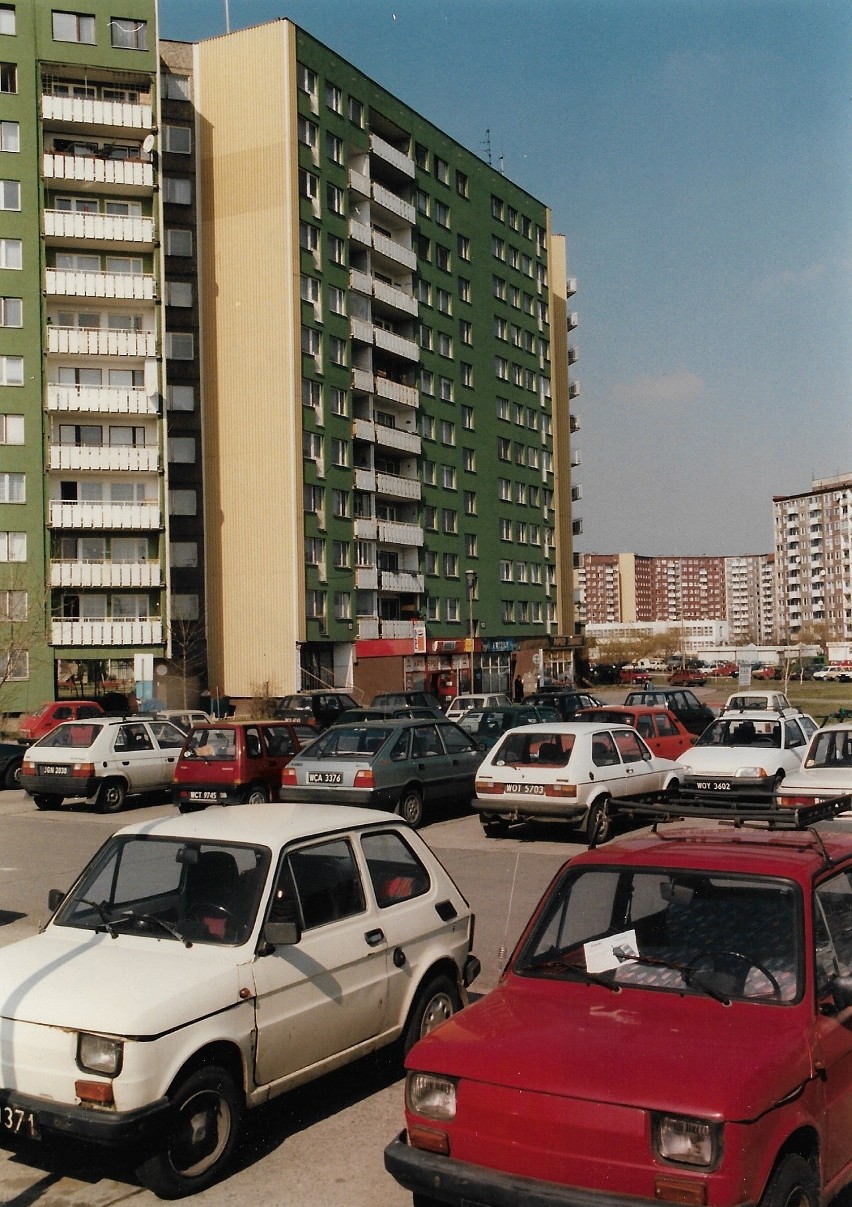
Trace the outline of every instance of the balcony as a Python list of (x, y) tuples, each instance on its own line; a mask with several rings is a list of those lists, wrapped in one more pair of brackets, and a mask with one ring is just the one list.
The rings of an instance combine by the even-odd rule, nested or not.
[(577, 278), (569, 277), (566, 282), (566, 298), (569, 298), (575, 294), (577, 290)]
[(369, 370), (358, 368), (353, 368), (352, 373), (352, 383), (353, 389), (366, 393), (373, 393), (373, 373)]
[(379, 577), (379, 589), (386, 592), (409, 593), (422, 593), (424, 589), (424, 574), (401, 571), (394, 572), (388, 571), (381, 571)]
[(359, 491), (373, 493), (376, 489), (376, 475), (374, 471), (370, 469), (363, 469), (355, 468), (353, 477), (354, 481), (354, 488)]
[(368, 517), (355, 517), (353, 528), (355, 538), (361, 540), (376, 540), (378, 528), (377, 522), (374, 518)]
[(408, 620), (381, 620), (379, 623), (381, 637), (387, 639), (400, 639), (413, 638), (414, 632), (412, 621)]
[(370, 177), (366, 174), (359, 172), (350, 167), (348, 176), (350, 189), (365, 198), (370, 198), (371, 184)]
[(361, 318), (352, 317), (350, 320), (350, 327), (352, 338), (366, 344), (373, 345), (374, 329), (372, 322)]
[(576, 398), (581, 394), (580, 383), (576, 381), (572, 381), (569, 385), (569, 391), (568, 389), (569, 398)]
[(94, 213), (73, 213), (65, 211), (45, 210), (44, 215), (44, 233), (46, 238), (60, 245), (76, 245), (82, 242), (98, 242), (108, 249), (120, 249), (124, 248), (153, 249), (155, 238), (154, 220), (149, 217), (134, 217)]
[(362, 441), (371, 443), (375, 441), (375, 426), (372, 420), (357, 418), (353, 420), (353, 438)]
[(54, 620), (51, 624), (51, 645), (56, 646), (91, 647), (106, 646), (121, 647), (162, 645), (163, 639), (163, 628), (161, 619), (138, 619), (134, 620)]
[(355, 583), (356, 589), (371, 590), (377, 589), (378, 585), (378, 570), (374, 567), (358, 567), (355, 571)]
[(370, 137), (370, 152), (411, 180), (415, 179), (415, 165), (412, 158), (394, 147), (376, 134), (372, 133)]
[(379, 621), (375, 618), (359, 618), (357, 624), (357, 637), (361, 640), (379, 639)]
[(376, 444), (382, 447), (418, 455), (421, 453), (422, 439), (417, 433), (394, 427), (387, 426), (383, 424), (375, 424), (374, 437)]
[(47, 268), (45, 282), (47, 295), (55, 297), (78, 297), (112, 299), (127, 299), (141, 301), (153, 301), (156, 295), (156, 281), (154, 276), (149, 274), (122, 273), (79, 272)]
[(567, 330), (570, 331), (575, 329), (578, 325), (579, 319), (578, 312), (569, 312), (567, 315)]
[(159, 588), (162, 584), (162, 570), (159, 561), (137, 562), (130, 563), (106, 562), (67, 561), (55, 560), (50, 563), (50, 587), (63, 588)]
[(159, 396), (140, 389), (122, 389), (106, 387), (64, 386), (51, 382), (47, 388), (46, 408), (48, 412), (80, 414), (84, 413), (95, 414), (100, 413), (120, 415), (155, 416), (159, 415)]
[[(374, 537), (386, 544), (410, 547), (420, 547), (424, 544), (423, 530), (419, 525), (388, 521), (379, 521)], [(360, 534), (356, 531), (356, 538)]]
[(59, 500), (51, 500), (49, 506), (49, 525), (54, 530), (106, 530), (147, 531), (158, 530), (162, 527), (161, 509), (158, 503), (121, 503), (103, 502), (97, 503), (67, 502)]
[(133, 195), (140, 195), (150, 192), (154, 185), (153, 163), (139, 160), (113, 160), (84, 156), (78, 156), (46, 152), (43, 157), (43, 176), (46, 181), (54, 181), (95, 185)]
[(403, 312), (413, 317), (417, 316), (419, 309), (417, 299), (410, 293), (401, 288), (390, 285), (375, 278), (372, 282), (372, 294), (377, 301), (389, 307)]
[(69, 445), (51, 445), (49, 451), (49, 470), (54, 471), (114, 471), (159, 472), (159, 451), (156, 447), (102, 446), (77, 446)]
[(393, 239), (376, 231), (372, 231), (372, 246), (376, 252), (395, 263), (400, 264), (413, 271), (417, 264), (417, 257), (414, 251)]
[(375, 488), (377, 493), (384, 496), (408, 500), (419, 500), (421, 496), (421, 485), (419, 480), (386, 473), (376, 473), (375, 478), (376, 483)]
[(42, 120), (56, 126), (77, 129), (82, 126), (98, 129), (102, 132), (119, 134), (129, 131), (151, 131), (153, 124), (152, 108), (150, 104), (136, 104), (113, 101), (105, 101), (89, 98), (43, 95), (41, 100)]
[(369, 224), (358, 221), (355, 219), (350, 219), (349, 224), (349, 234), (351, 239), (355, 242), (367, 247), (372, 247), (372, 231)]
[(419, 361), (420, 355), (419, 345), (415, 341), (375, 326), (373, 333), (375, 346), (397, 356), (410, 360)]
[(415, 207), (381, 184), (374, 182), (372, 186), (372, 198), (376, 205), (397, 217), (409, 225), (414, 225), (416, 218)]
[(375, 381), (375, 393), (378, 397), (397, 402), (408, 407), (417, 408), (419, 404), (419, 393), (416, 386), (410, 386), (386, 377), (380, 374), (376, 374)]
[(578, 348), (573, 345), (568, 345), (568, 364), (570, 365), (576, 363), (578, 359)]
[(106, 330), (74, 327), (66, 328), (49, 326), (47, 351), (52, 354), (69, 355), (88, 355), (114, 357), (150, 358), (156, 356), (156, 334), (152, 331)]
[(356, 269), (350, 269), (350, 288), (355, 292), (370, 296), (372, 292), (372, 278), (370, 274)]

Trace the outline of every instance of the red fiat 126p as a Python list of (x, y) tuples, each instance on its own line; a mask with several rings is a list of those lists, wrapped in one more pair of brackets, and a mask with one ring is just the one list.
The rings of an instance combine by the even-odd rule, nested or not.
[[(852, 1180), (852, 834), (831, 818), (850, 807), (846, 800), (798, 810), (727, 808), (725, 825), (666, 825), (579, 855), (566, 864), (548, 889), (493, 991), (416, 1044), (407, 1059), (406, 1131), (385, 1149), (386, 1168), (414, 1195), (414, 1205), (613, 1207), (672, 1204), (682, 1207), (820, 1207)], [(709, 806), (676, 804), (678, 816), (710, 814)]]

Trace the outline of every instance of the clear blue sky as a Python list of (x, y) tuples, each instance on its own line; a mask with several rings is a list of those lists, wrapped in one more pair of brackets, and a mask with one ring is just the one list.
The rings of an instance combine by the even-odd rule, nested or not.
[[(552, 208), (554, 229), (567, 236), (570, 275), (578, 277), (575, 378), (581, 383), (578, 481), (582, 487), (580, 550), (684, 554), (766, 553), (772, 549), (772, 496), (807, 491), (813, 478), (852, 472), (852, 3), (848, 0), (228, 0), (231, 30), (287, 16), (483, 158), (489, 137), (493, 164)], [(159, 0), (162, 37), (193, 41), (225, 32), (226, 0)]]

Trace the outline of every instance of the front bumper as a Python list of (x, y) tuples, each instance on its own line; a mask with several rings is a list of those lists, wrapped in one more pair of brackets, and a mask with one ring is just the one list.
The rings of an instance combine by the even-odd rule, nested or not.
[[(158, 1138), (165, 1131), (170, 1119), (171, 1105), (166, 1097), (136, 1110), (123, 1112), (58, 1103), (30, 1096), (11, 1090), (0, 1089), (0, 1112), (23, 1112), (25, 1116), (32, 1114), (35, 1120), (34, 1135), (39, 1139), (48, 1135), (71, 1137), (109, 1147), (147, 1143)], [(12, 1133), (0, 1129), (0, 1140)]]
[(384, 1149), (385, 1169), (409, 1192), (422, 1195), (429, 1201), (461, 1207), (529, 1207), (656, 1207), (655, 1201), (569, 1187), (551, 1182), (506, 1174), (444, 1156), (412, 1148), (404, 1131)]

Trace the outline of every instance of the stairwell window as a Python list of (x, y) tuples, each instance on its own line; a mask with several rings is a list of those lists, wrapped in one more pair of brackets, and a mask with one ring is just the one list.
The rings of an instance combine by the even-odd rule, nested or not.
[(16, 121), (2, 121), (0, 124), (0, 152), (15, 153), (19, 152), (20, 148), (20, 124)]
[(24, 563), (27, 559), (27, 536), (26, 532), (0, 531), (0, 562), (11, 562)]
[(22, 386), (24, 381), (24, 364), (23, 357), (6, 355), (1, 355), (0, 360), (0, 385), (17, 386)]
[(2, 180), (0, 183), (0, 209), (7, 211), (21, 211), (21, 189), (20, 182), (15, 180)]
[(21, 504), (26, 503), (26, 478), (24, 473), (4, 472), (0, 474), (0, 503)]
[(5, 414), (0, 416), (0, 445), (24, 445), (24, 415)]
[(22, 327), (22, 299), (15, 297), (0, 297), (0, 326), (5, 327), (18, 328)]
[(10, 4), (2, 4), (0, 7), (0, 34), (11, 35), (16, 35), (16, 19), (15, 6)]
[(115, 48), (142, 51), (147, 50), (147, 22), (132, 18), (123, 18), (115, 17), (110, 20), (111, 45)]

